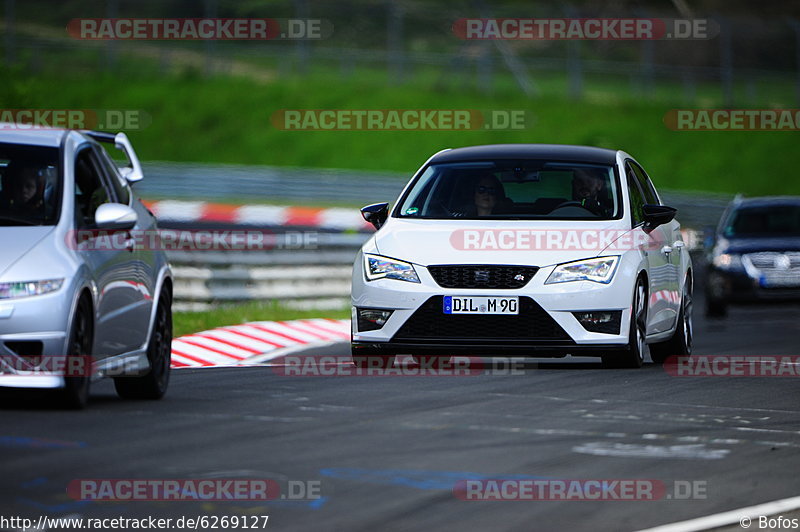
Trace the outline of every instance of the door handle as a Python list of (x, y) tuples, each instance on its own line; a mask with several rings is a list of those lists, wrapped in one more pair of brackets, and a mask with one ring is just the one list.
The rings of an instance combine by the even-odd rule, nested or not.
[(136, 239), (132, 237), (131, 233), (126, 233), (125, 247), (129, 252), (133, 252), (135, 249), (136, 243)]

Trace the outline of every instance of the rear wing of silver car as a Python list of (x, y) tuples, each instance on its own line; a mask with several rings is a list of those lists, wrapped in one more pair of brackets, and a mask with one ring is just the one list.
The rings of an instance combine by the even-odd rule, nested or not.
[(84, 134), (101, 143), (112, 144), (118, 149), (124, 153), (127, 160), (127, 164), (119, 167), (121, 175), (131, 184), (142, 180), (144, 176), (141, 164), (130, 141), (124, 133), (111, 133), (96, 131), (83, 131)]

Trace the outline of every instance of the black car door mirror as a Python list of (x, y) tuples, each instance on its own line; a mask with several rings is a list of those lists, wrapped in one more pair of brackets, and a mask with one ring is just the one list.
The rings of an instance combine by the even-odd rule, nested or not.
[(659, 226), (667, 223), (673, 220), (677, 212), (677, 209), (671, 207), (660, 205), (646, 204), (642, 206), (643, 218), (645, 225), (645, 229), (652, 230)]
[(380, 229), (386, 221), (388, 217), (389, 203), (378, 203), (363, 207), (361, 211), (363, 218), (369, 223), (373, 225), (376, 229)]

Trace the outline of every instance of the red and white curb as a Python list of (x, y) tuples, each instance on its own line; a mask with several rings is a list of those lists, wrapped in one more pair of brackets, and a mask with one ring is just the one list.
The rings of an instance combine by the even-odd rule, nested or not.
[(372, 229), (372, 226), (365, 221), (358, 209), (348, 208), (333, 208), (269, 205), (233, 205), (196, 201), (163, 200), (144, 202), (160, 221), (189, 223), (198, 222), (219, 223), (258, 226), (302, 226), (340, 230), (355, 230)]
[(289, 350), (303, 347), (323, 345), (350, 340), (350, 320), (336, 320), (319, 318), (287, 321), (270, 321), (250, 322), (239, 325), (222, 327), (179, 337), (172, 341), (172, 368), (185, 368), (246, 365), (255, 357), (260, 362), (270, 359), (272, 353), (276, 357), (286, 354)]

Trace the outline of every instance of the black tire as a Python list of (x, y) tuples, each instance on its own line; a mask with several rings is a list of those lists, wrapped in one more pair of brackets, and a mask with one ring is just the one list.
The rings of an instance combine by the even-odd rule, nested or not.
[(667, 341), (650, 345), (650, 354), (654, 363), (663, 364), (670, 356), (685, 357), (691, 357), (693, 341), (693, 289), (691, 280), (689, 279), (685, 283), (681, 307), (678, 318), (678, 323), (672, 337)]
[(148, 342), (147, 355), (150, 365), (150, 369), (146, 374), (139, 376), (123, 376), (114, 378), (114, 385), (119, 396), (126, 399), (143, 399), (154, 400), (161, 399), (166, 392), (169, 383), (171, 359), (172, 325), (171, 300), (169, 292), (165, 288), (160, 295), (151, 334)]
[[(68, 409), (82, 409), (88, 404), (91, 365), (89, 363), (92, 355), (93, 337), (93, 320), (91, 310), (91, 305), (87, 297), (83, 296), (80, 299), (72, 322), (67, 350), (67, 368), (80, 368), (82, 375), (65, 376), (65, 386), (61, 393), (62, 404)], [(70, 364), (69, 358), (80, 357), (78, 364)]]
[(604, 366), (616, 368), (642, 368), (643, 362), (646, 334), (647, 310), (647, 291), (644, 280), (641, 276), (636, 282), (632, 302), (632, 313), (629, 332), (629, 342), (626, 348), (602, 357)]
[(727, 305), (724, 300), (716, 299), (712, 297), (707, 295), (706, 299), (705, 308), (705, 315), (708, 317), (725, 317), (727, 314)]

